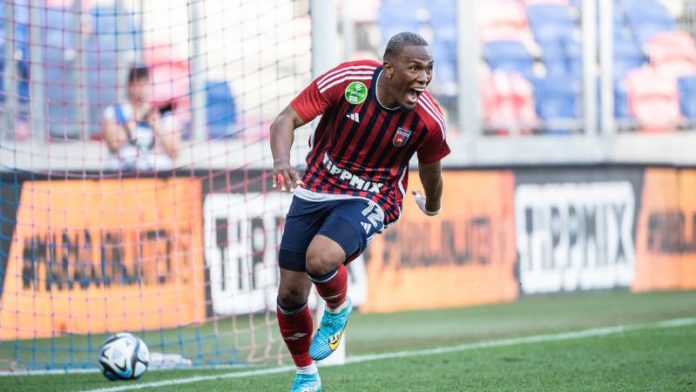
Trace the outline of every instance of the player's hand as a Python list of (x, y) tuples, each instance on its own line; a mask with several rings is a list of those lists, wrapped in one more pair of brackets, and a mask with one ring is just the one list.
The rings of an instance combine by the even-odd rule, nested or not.
[(298, 186), (304, 185), (295, 169), (291, 166), (289, 162), (283, 162), (274, 164), (273, 175), (273, 188), (279, 187), (282, 192), (288, 191), (292, 192)]
[(416, 203), (423, 213), (429, 216), (434, 216), (440, 213), (441, 212), (441, 208), (435, 211), (431, 211), (426, 208), (426, 197), (423, 193), (418, 190), (413, 190), (412, 193), (414, 197)]

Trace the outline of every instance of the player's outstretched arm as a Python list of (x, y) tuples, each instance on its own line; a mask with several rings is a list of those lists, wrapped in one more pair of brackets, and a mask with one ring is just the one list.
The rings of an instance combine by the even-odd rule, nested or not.
[(274, 161), (273, 178), (273, 187), (280, 186), (282, 191), (291, 191), (297, 186), (302, 184), (300, 177), (290, 162), (290, 151), (294, 138), (294, 130), (305, 123), (296, 112), (289, 104), (276, 118), (271, 126), (270, 131), (271, 148)]
[(433, 216), (438, 214), (441, 210), (441, 198), (443, 190), (443, 183), (441, 171), (441, 161), (426, 164), (419, 162), (419, 176), (424, 189), (425, 195), (414, 189), (413, 193), (416, 202), (419, 207), (426, 215)]

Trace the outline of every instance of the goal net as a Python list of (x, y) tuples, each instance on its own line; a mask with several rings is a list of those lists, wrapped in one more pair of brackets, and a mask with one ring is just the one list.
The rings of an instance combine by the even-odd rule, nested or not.
[[(311, 27), (308, 1), (198, 0), (5, 0), (0, 7), (0, 350), (0, 370), (96, 368), (95, 356), (106, 335), (127, 331), (142, 337), (161, 366), (203, 366), (233, 364), (290, 362), (276, 326), (277, 249), (290, 196), (269, 190), (272, 162), (267, 133), (272, 119), (311, 79)], [(305, 146), (292, 152), (296, 162), (301, 163)], [(302, 147), (307, 130), (302, 130), (296, 144)]]

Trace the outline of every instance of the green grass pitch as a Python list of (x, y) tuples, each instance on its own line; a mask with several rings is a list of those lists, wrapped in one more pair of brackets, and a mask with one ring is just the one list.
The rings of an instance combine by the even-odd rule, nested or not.
[[(358, 362), (321, 369), (324, 391), (457, 391), (469, 390), (536, 391), (608, 391), (661, 390), (684, 391), (696, 389), (696, 292), (671, 292), (632, 295), (624, 291), (531, 297), (507, 304), (460, 309), (375, 315), (354, 314), (347, 331), (348, 356)], [(0, 377), (0, 391), (81, 391), (122, 387), (127, 390), (143, 386), (148, 391), (288, 391), (293, 375), (292, 371), (235, 378), (230, 377), (233, 373), (266, 368), (257, 367), (250, 369), (192, 369), (148, 372), (141, 380), (130, 382), (109, 382), (97, 373)], [(474, 347), (475, 343), (534, 336), (546, 336), (571, 331), (579, 331), (616, 325), (631, 325), (626, 331), (552, 341), (522, 342), (510, 341), (500, 346)], [(468, 349), (437, 354), (410, 355), (402, 351), (467, 345)], [(401, 353), (402, 357), (363, 361), (366, 355), (375, 353)], [(691, 318), (681, 325), (666, 327), (658, 321)], [(6, 356), (7, 350), (0, 345), (0, 353)], [(160, 385), (165, 382), (183, 382), (179, 384)]]

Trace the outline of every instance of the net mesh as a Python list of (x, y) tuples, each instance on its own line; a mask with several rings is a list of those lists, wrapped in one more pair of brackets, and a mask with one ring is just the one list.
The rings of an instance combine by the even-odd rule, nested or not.
[[(95, 368), (95, 355), (106, 334), (129, 331), (143, 338), (161, 365), (206, 365), (282, 362), (286, 354), (275, 322), (276, 253), (289, 196), (268, 192), (271, 158), (267, 140), (270, 121), (310, 79), (310, 26), (308, 2), (287, 0), (169, 0), (65, 1), (9, 0), (0, 5), (0, 139), (0, 367), (5, 370)], [(145, 82), (132, 75), (146, 68)]]

